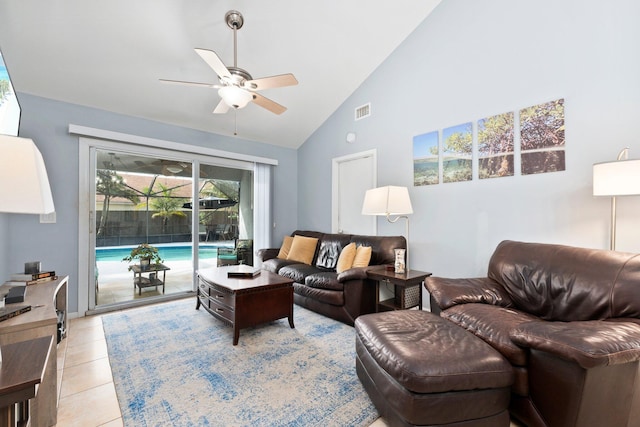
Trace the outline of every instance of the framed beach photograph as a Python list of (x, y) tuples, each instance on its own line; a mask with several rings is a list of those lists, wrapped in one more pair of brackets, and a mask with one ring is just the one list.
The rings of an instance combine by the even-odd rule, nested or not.
[(20, 123), (21, 109), (14, 91), (8, 71), (6, 67), (2, 56), (2, 52), (0, 52), (0, 134), (15, 136), (18, 136), (19, 124)]
[(564, 98), (526, 108), (520, 110), (521, 165), (522, 175), (561, 171), (565, 171), (565, 134), (564, 111)]
[(413, 139), (414, 175), (414, 186), (418, 186), (438, 184), (439, 182), (438, 135), (438, 131), (431, 132), (415, 136)]
[(478, 173), (479, 179), (483, 179), (508, 176), (514, 176), (514, 112), (505, 113), (485, 118), (478, 121), (477, 136), (479, 167)]
[(467, 181), (472, 180), (472, 123), (470, 122), (444, 129), (442, 134), (443, 144), (442, 152), (443, 160), (443, 183)]

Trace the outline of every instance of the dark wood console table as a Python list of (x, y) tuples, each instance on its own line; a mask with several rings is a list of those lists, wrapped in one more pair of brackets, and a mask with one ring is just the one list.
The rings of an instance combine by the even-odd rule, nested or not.
[(54, 338), (50, 336), (1, 346), (2, 360), (0, 367), (0, 426), (28, 425), (30, 416), (29, 401), (35, 397), (44, 378), (46, 366), (53, 346)]
[[(405, 309), (416, 307), (422, 311), (422, 284), (425, 278), (432, 275), (432, 273), (415, 270), (409, 270), (404, 273), (395, 273), (394, 270), (386, 270), (386, 267), (372, 269), (367, 271), (367, 276), (376, 282), (376, 311), (383, 311)], [(379, 290), (380, 282), (389, 283), (394, 285), (394, 298), (389, 299), (382, 301), (379, 300)]]
[(0, 322), (0, 345), (4, 350), (5, 346), (42, 337), (51, 337), (54, 341), (44, 369), (42, 381), (39, 386), (37, 396), (30, 401), (30, 426), (35, 427), (48, 427), (57, 424), (57, 348), (56, 344), (60, 330), (60, 338), (64, 338), (67, 328), (67, 298), (68, 276), (58, 276), (56, 280), (34, 285), (27, 286), (25, 300), (19, 305), (32, 305), (32, 310), (4, 321)]

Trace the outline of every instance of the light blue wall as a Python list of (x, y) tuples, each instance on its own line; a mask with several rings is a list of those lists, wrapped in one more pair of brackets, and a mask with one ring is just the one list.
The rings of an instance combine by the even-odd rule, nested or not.
[(276, 159), (280, 164), (274, 168), (274, 186), (278, 191), (274, 198), (274, 216), (277, 226), (273, 231), (274, 236), (281, 236), (296, 228), (296, 151), (265, 144), (177, 127), (56, 101), (20, 93), (19, 98), (22, 109), (20, 136), (32, 138), (42, 153), (47, 169), (56, 209), (57, 220), (56, 224), (40, 224), (38, 215), (0, 214), (0, 277), (6, 278), (12, 273), (22, 270), (26, 261), (40, 260), (43, 268), (70, 275), (69, 308), (71, 312), (77, 311), (78, 285), (86, 287), (86, 283), (78, 283), (77, 275), (78, 269), (78, 136), (68, 134), (68, 124), (74, 124), (187, 144)]
[[(560, 243), (599, 248), (608, 248), (609, 199), (592, 197), (592, 163), (614, 159), (624, 146), (630, 146), (631, 158), (640, 158), (638, 123), (640, 111), (640, 2), (629, 0), (611, 2), (567, 0), (514, 1), (510, 0), (445, 0), (298, 151), (298, 164), (317, 166), (300, 168), (298, 192), (298, 227), (329, 231), (331, 224), (331, 158), (376, 148), (378, 153), (378, 185), (408, 185), (415, 213), (411, 216), (410, 266), (442, 276), (465, 277), (485, 274), (489, 257), (502, 239)], [(545, 102), (559, 98), (565, 98), (566, 122), (566, 171), (562, 172), (465, 182), (413, 187), (412, 136)], [(640, 197), (618, 200), (618, 249), (640, 252)], [(378, 220), (379, 235), (404, 233), (404, 225)], [(355, 107), (371, 102), (372, 117), (354, 122)], [(344, 136), (351, 131), (358, 135), (355, 144), (346, 144)], [(347, 73), (350, 64), (341, 64)]]

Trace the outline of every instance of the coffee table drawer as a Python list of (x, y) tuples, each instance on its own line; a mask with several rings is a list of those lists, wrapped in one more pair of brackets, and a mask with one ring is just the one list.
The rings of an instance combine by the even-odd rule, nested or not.
[(210, 311), (218, 316), (223, 318), (227, 320), (233, 324), (235, 321), (234, 311), (232, 308), (222, 304), (218, 301), (214, 300), (211, 296), (209, 300), (209, 305)]
[(209, 298), (213, 301), (227, 306), (231, 308), (235, 308), (235, 298), (234, 294), (230, 293), (227, 291), (223, 291), (215, 286), (210, 286), (209, 294)]

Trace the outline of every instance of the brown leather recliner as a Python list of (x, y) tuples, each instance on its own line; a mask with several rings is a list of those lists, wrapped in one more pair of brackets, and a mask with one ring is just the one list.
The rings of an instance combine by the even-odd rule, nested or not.
[(562, 427), (640, 426), (640, 255), (557, 245), (503, 241), (496, 249), (490, 260), (487, 277), (467, 279), (426, 278), (425, 286), (430, 293), (432, 311), (470, 331), (490, 344), (511, 362), (515, 373), (515, 382), (512, 387), (510, 413), (529, 426)]

